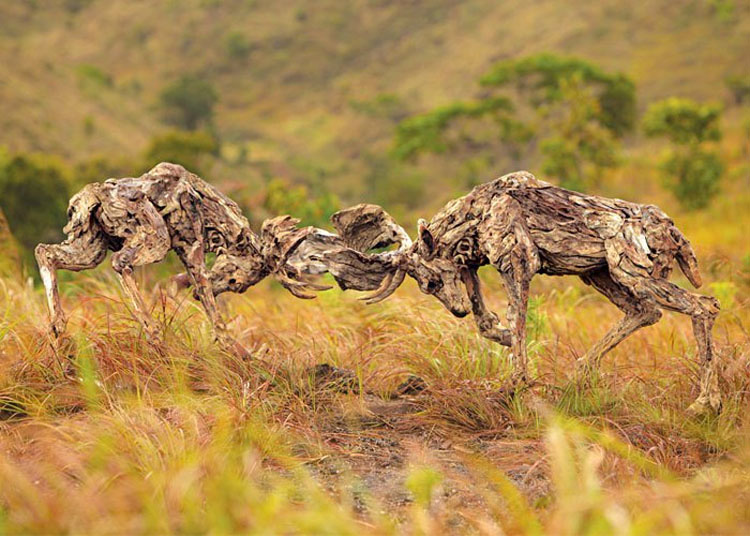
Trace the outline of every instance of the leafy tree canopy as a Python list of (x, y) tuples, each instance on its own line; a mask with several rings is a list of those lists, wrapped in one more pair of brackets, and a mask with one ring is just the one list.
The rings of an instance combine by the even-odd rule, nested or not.
[(722, 110), (719, 104), (701, 104), (690, 99), (673, 97), (650, 105), (643, 119), (643, 126), (645, 133), (649, 136), (663, 136), (675, 143), (681, 144), (698, 143), (708, 141), (718, 141), (721, 137), (719, 122)]
[(665, 137), (680, 147), (670, 152), (661, 164), (666, 177), (666, 185), (672, 192), (683, 207), (689, 210), (704, 208), (719, 191), (720, 181), (724, 167), (717, 154), (704, 148), (706, 142), (716, 141), (721, 138), (720, 120), (721, 116), (721, 106), (717, 104), (702, 104), (689, 99), (675, 97), (654, 103), (649, 107), (643, 119), (643, 128), (648, 136), (660, 136)]
[(510, 100), (505, 97), (495, 97), (471, 102), (458, 102), (438, 108), (430, 112), (414, 116), (399, 123), (397, 127), (394, 154), (399, 158), (404, 159), (411, 158), (422, 152), (442, 153), (449, 149), (451, 145), (443, 135), (452, 122), (461, 117), (474, 118), (489, 117), (493, 119), (500, 128), (500, 137), (504, 139), (510, 136), (516, 126), (514, 121), (506, 114), (514, 109)]
[(62, 163), (50, 156), (21, 154), (10, 156), (6, 153), (4, 157), (0, 154), (0, 207), (5, 214), (12, 233), (29, 255), (37, 243), (59, 241), (62, 236), (62, 228), (66, 222), (66, 212), (69, 194), (68, 187), (68, 174)]
[(214, 107), (218, 100), (218, 94), (210, 82), (196, 75), (184, 75), (163, 90), (159, 100), (163, 118), (168, 123), (183, 129), (194, 130), (205, 124), (210, 124), (213, 117)]
[[(602, 168), (616, 166), (617, 160), (618, 138), (632, 129), (635, 122), (635, 84), (621, 72), (612, 74), (585, 60), (544, 53), (498, 63), (480, 80), (486, 94), (474, 101), (459, 101), (404, 120), (397, 127), (393, 152), (399, 159), (412, 159), (424, 152), (439, 153), (466, 149), (464, 157), (474, 163), (486, 161), (489, 166), (495, 165), (499, 143), (515, 159), (528, 148), (537, 147), (543, 159), (542, 168), (565, 186), (579, 188), (598, 181)], [(494, 94), (498, 90), (505, 90), (506, 94)], [(473, 159), (483, 153), (487, 158)], [(485, 128), (477, 128), (480, 122)], [(539, 143), (527, 143), (535, 139)]]
[(564, 87), (566, 82), (574, 78), (578, 80), (584, 85), (597, 89), (596, 97), (599, 107), (598, 120), (615, 135), (620, 136), (632, 130), (636, 120), (635, 83), (622, 73), (609, 74), (595, 64), (579, 58), (559, 56), (551, 53), (541, 53), (518, 59), (499, 62), (485, 75), (479, 80), (482, 85), (488, 87), (501, 87), (513, 84), (523, 93), (529, 93), (533, 105), (555, 103), (564, 99), (565, 95)]
[(152, 139), (144, 154), (144, 171), (161, 162), (165, 161), (182, 165), (191, 172), (204, 176), (209, 158), (218, 152), (219, 145), (215, 138), (208, 133), (200, 131), (192, 132), (176, 130), (172, 130), (156, 136)]

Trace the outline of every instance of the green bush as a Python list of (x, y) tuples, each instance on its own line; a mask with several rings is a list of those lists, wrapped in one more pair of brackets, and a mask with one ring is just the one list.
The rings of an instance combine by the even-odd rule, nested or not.
[(735, 105), (741, 105), (746, 102), (750, 104), (750, 76), (744, 76), (734, 75), (726, 78), (725, 82), (732, 95)]
[(673, 193), (682, 206), (689, 210), (705, 208), (719, 191), (719, 183), (724, 170), (724, 165), (715, 153), (697, 150), (682, 154), (673, 154), (662, 164), (667, 176), (666, 185)]
[(673, 97), (649, 105), (643, 119), (643, 127), (646, 134), (651, 137), (658, 136), (666, 137), (673, 142), (679, 144), (701, 143), (707, 141), (718, 141), (721, 137), (719, 122), (721, 115), (721, 106), (716, 104), (700, 104), (690, 99)]
[(325, 192), (314, 197), (305, 185), (291, 186), (281, 179), (273, 179), (268, 184), (263, 206), (269, 212), (274, 215), (290, 214), (300, 219), (303, 225), (311, 225), (322, 227), (328, 224), (330, 215), (340, 209), (339, 199), (335, 195)]
[(643, 119), (643, 128), (647, 135), (665, 137), (679, 146), (679, 149), (671, 152), (661, 164), (667, 176), (666, 184), (683, 207), (689, 210), (705, 208), (719, 191), (719, 182), (725, 166), (714, 152), (707, 151), (704, 147), (707, 142), (716, 141), (722, 137), (719, 123), (721, 116), (721, 106), (714, 104), (701, 104), (689, 99), (679, 98), (670, 98), (653, 104), (648, 109)]
[(212, 158), (218, 153), (219, 147), (217, 140), (208, 133), (200, 131), (192, 132), (176, 130), (171, 130), (156, 136), (152, 139), (143, 156), (144, 162), (144, 172), (160, 162), (169, 162), (182, 165), (190, 171), (203, 177), (208, 170)]
[(69, 195), (68, 184), (68, 171), (62, 163), (55, 159), (45, 155), (18, 154), (0, 159), (0, 208), (4, 212), (13, 235), (25, 250), (28, 259), (34, 247), (41, 242), (58, 242), (62, 237), (62, 228), (66, 222), (66, 212)]
[(374, 203), (384, 206), (390, 211), (397, 213), (404, 209), (409, 210), (417, 208), (424, 202), (425, 186), (425, 180), (423, 175), (397, 161), (389, 158), (370, 155), (366, 159), (370, 169), (365, 178), (365, 183), (367, 190), (367, 199)]
[(185, 75), (166, 87), (162, 92), (159, 100), (163, 119), (168, 123), (183, 129), (194, 130), (203, 125), (210, 124), (212, 120), (214, 107), (218, 100), (218, 95), (213, 85), (203, 78), (195, 75)]
[(110, 88), (113, 84), (112, 76), (104, 71), (100, 68), (94, 65), (85, 63), (77, 66), (75, 71), (81, 84), (89, 83), (98, 87), (105, 87)]
[(71, 183), (71, 191), (77, 191), (85, 185), (94, 182), (100, 182), (110, 178), (117, 178), (137, 175), (140, 170), (140, 164), (125, 158), (116, 158), (100, 155), (79, 162), (74, 166)]
[(228, 56), (233, 59), (240, 60), (246, 58), (252, 49), (252, 45), (247, 37), (243, 33), (235, 31), (228, 34), (225, 40), (225, 46)]

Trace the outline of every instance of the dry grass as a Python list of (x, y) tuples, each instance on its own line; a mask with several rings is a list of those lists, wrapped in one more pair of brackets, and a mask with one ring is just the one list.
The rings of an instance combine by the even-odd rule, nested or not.
[[(638, 333), (610, 355), (592, 388), (580, 388), (572, 374), (573, 361), (618, 317), (614, 308), (573, 280), (548, 279), (535, 286), (530, 343), (536, 382), (522, 394), (509, 398), (504, 380), (509, 372), (505, 354), (476, 335), (470, 320), (456, 320), (409, 284), (383, 305), (366, 307), (347, 294), (332, 290), (313, 302), (297, 301), (269, 282), (225, 302), (234, 335), (258, 357), (251, 360), (225, 353), (213, 345), (203, 314), (186, 295), (173, 299), (154, 291), (154, 313), (165, 323), (165, 346), (159, 350), (147, 345), (108, 272), (99, 270), (94, 276), (80, 275), (64, 286), (73, 342), (68, 356), (54, 354), (43, 332), (43, 294), (10, 278), (3, 280), (0, 299), (3, 314), (0, 353), (0, 532), (152, 533), (156, 532), (429, 533), (445, 532), (510, 533), (631, 533), (740, 532), (750, 529), (747, 423), (745, 409), (750, 400), (747, 286), (738, 285), (715, 330), (723, 367), (724, 412), (717, 418), (693, 421), (684, 411), (696, 393), (697, 370), (688, 319), (667, 314), (660, 324)], [(344, 392), (318, 383), (309, 370), (320, 362), (355, 371), (358, 393)], [(424, 390), (397, 395), (397, 387), (412, 374), (422, 378)], [(503, 308), (498, 284), (486, 273), (494, 307)], [(154, 274), (143, 275), (147, 287)]]

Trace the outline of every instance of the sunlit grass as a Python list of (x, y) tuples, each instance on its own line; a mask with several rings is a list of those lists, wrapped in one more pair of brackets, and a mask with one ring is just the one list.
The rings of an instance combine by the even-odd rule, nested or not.
[[(534, 380), (529, 389), (510, 390), (508, 353), (479, 337), (470, 319), (456, 320), (409, 282), (384, 304), (367, 307), (348, 294), (330, 290), (311, 303), (295, 300), (271, 282), (222, 302), (232, 333), (256, 358), (239, 357), (216, 346), (201, 310), (187, 295), (170, 298), (158, 290), (150, 294), (154, 315), (164, 323), (164, 347), (155, 349), (146, 342), (113, 278), (104, 270), (78, 277), (63, 286), (72, 342), (65, 352), (55, 354), (44, 333), (45, 308), (42, 292), (11, 278), (2, 280), (0, 306), (0, 532), (170, 532), (425, 533), (448, 532), (565, 533), (738, 532), (749, 527), (750, 476), (745, 469), (748, 386), (747, 287), (739, 279), (714, 331), (723, 364), (724, 411), (717, 418), (693, 419), (684, 411), (696, 394), (697, 367), (689, 320), (669, 314), (658, 324), (636, 334), (606, 358), (600, 374), (584, 384), (574, 373), (575, 359), (620, 317), (616, 309), (573, 280), (542, 280), (534, 286), (529, 343)], [(322, 362), (352, 371), (358, 392), (340, 392), (317, 383), (311, 369)], [(506, 304), (491, 271), (484, 273), (491, 306), (500, 312)], [(396, 395), (405, 379), (420, 377), (422, 388)], [(141, 282), (153, 287), (153, 276), (146, 273)]]

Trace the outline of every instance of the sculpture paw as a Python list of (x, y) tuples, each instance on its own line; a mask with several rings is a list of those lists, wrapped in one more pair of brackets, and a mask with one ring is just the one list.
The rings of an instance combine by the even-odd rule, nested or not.
[(722, 407), (720, 397), (717, 392), (707, 395), (701, 395), (689, 406), (687, 412), (696, 417), (703, 417), (714, 416), (720, 414)]
[(217, 331), (215, 337), (215, 341), (224, 351), (237, 356), (243, 359), (250, 359), (254, 357), (253, 353), (246, 348), (246, 347), (224, 331)]
[(511, 342), (511, 332), (509, 329), (503, 328), (498, 324), (489, 329), (484, 330), (483, 334), (489, 339), (499, 343), (500, 344), (506, 346), (510, 346)]
[(65, 333), (67, 324), (67, 318), (61, 315), (55, 319), (51, 321), (50, 326), (50, 331), (52, 336), (56, 341), (64, 337), (65, 337)]

